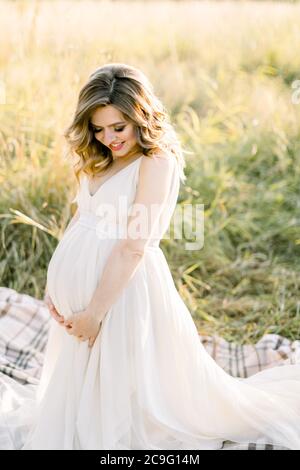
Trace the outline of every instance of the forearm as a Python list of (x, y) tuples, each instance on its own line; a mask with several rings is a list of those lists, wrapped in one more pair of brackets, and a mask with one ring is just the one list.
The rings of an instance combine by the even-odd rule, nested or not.
[(100, 280), (89, 305), (88, 309), (99, 318), (103, 319), (106, 314), (119, 297), (123, 290), (134, 275), (143, 258), (143, 254), (140, 252), (133, 252), (130, 248), (126, 249), (116, 246), (112, 251), (106, 263)]

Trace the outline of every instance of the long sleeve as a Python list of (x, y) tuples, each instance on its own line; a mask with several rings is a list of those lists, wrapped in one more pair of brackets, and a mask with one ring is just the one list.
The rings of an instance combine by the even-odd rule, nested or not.
[[(127, 237), (121, 239), (116, 243), (109, 256), (106, 263), (97, 287), (88, 307), (102, 319), (110, 308), (116, 301), (136, 271), (142, 260), (147, 246), (156, 229), (159, 217), (169, 192), (173, 171), (174, 162), (170, 156), (161, 155), (153, 157), (144, 157), (141, 162), (139, 171), (140, 171), (136, 195), (131, 209), (131, 213), (127, 220)], [(135, 230), (137, 223), (137, 219), (142, 222), (143, 228), (142, 233)]]

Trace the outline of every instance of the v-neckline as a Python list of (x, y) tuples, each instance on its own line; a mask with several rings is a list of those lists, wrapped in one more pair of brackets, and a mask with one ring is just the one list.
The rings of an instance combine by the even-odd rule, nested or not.
[(131, 162), (127, 165), (114, 174), (109, 178), (102, 183), (97, 189), (93, 195), (91, 195), (89, 187), (89, 180), (86, 174), (86, 185), (88, 196), (91, 198), (89, 199), (93, 199), (103, 186), (120, 173), (128, 168), (142, 158), (143, 155), (142, 155), (135, 160)]

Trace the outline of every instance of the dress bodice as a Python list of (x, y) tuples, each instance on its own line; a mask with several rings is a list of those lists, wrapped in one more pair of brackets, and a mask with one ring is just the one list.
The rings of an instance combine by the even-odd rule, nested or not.
[[(103, 182), (92, 196), (89, 191), (89, 181), (86, 174), (81, 174), (80, 179), (80, 183), (77, 194), (73, 202), (77, 202), (80, 215), (77, 223), (86, 227), (96, 230), (99, 238), (119, 238), (125, 236), (127, 225), (127, 220), (134, 202), (139, 178), (139, 170), (142, 158), (151, 158), (142, 156), (135, 160)], [(158, 246), (160, 241), (170, 224), (170, 221), (175, 208), (179, 192), (180, 182), (177, 160), (174, 158), (173, 175), (168, 196), (163, 206), (155, 234), (157, 236), (150, 241), (149, 246)]]

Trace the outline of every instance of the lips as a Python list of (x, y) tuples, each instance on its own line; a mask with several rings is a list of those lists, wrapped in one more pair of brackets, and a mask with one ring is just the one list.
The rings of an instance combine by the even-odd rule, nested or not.
[(117, 145), (116, 146), (110, 145), (110, 149), (113, 150), (117, 150), (121, 149), (124, 143), (125, 142), (122, 142)]

